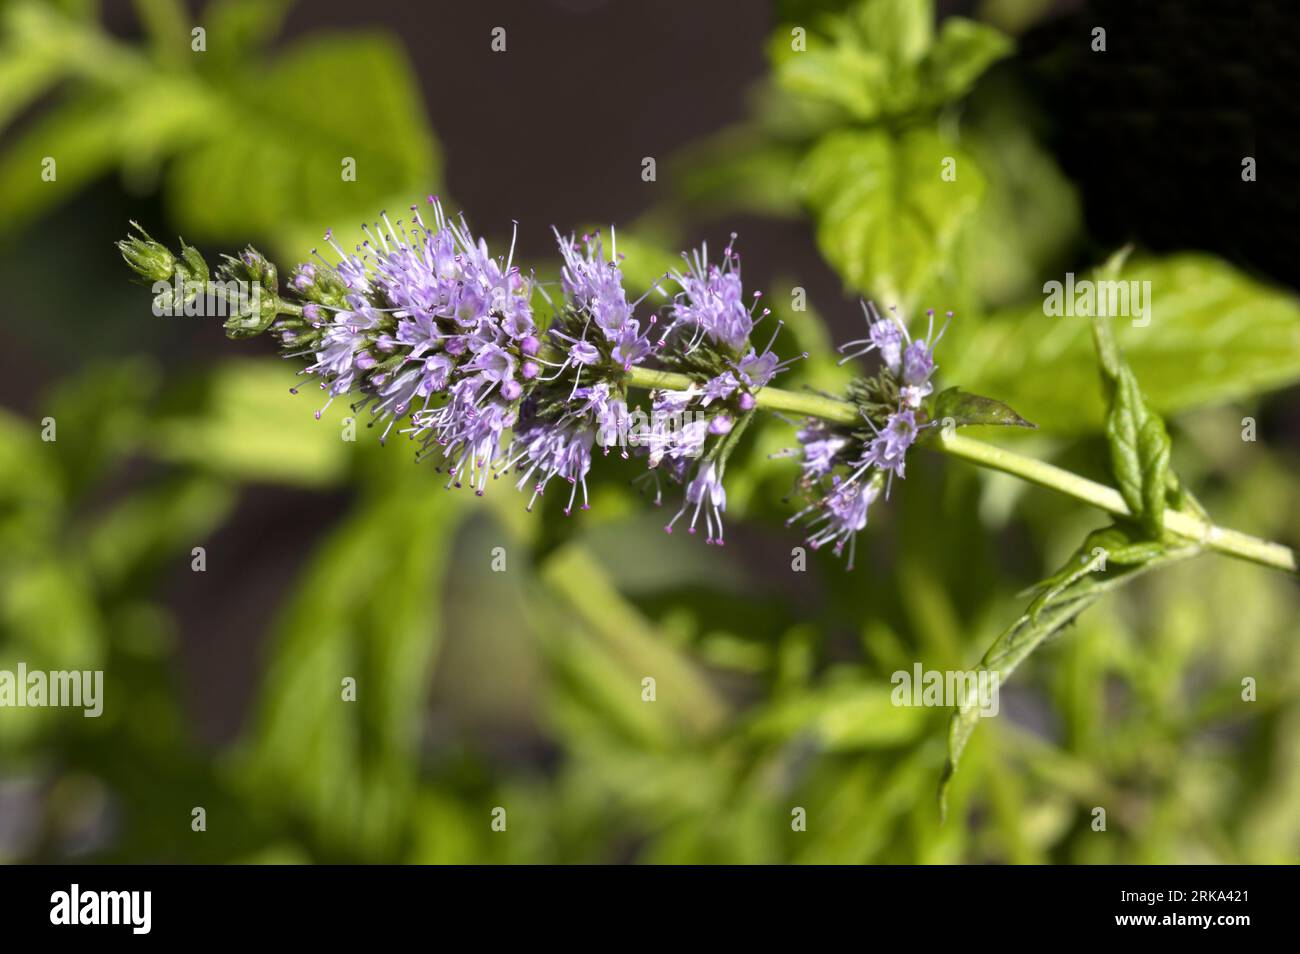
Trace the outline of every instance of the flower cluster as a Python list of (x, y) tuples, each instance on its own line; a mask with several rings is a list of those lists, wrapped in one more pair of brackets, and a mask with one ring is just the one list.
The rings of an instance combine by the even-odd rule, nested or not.
[[(709, 264), (706, 248), (686, 258), (686, 270), (663, 277), (677, 292), (669, 297), (667, 320), (637, 315), (646, 296), (633, 300), (626, 291), (613, 231), (608, 257), (602, 235), (556, 236), (562, 259), (559, 302), (513, 263), (513, 252), (496, 259), (461, 219), (451, 220), (433, 198), (431, 222), (414, 207), (408, 224), (382, 216), (355, 250), (348, 253), (327, 233), (337, 260), (316, 259), (295, 269), (288, 285), (304, 302), (300, 316), (288, 315), (275, 323), (288, 354), (311, 359), (303, 373), (315, 377), (330, 402), (339, 395), (358, 394), (356, 408), (384, 426), (383, 439), (396, 427), (420, 445), (420, 457), (437, 453), (448, 473), (448, 486), (469, 485), (482, 494), (489, 478), (513, 474), (520, 489), (530, 493), (530, 508), (557, 477), (570, 486), (565, 512), (588, 501), (587, 481), (597, 446), (644, 454), (652, 477), (684, 485), (686, 502), (667, 529), (692, 510), (689, 526), (694, 533), (703, 509), (707, 541), (721, 543), (725, 495), (721, 483), (737, 422), (755, 411), (757, 394), (785, 365), (771, 351), (776, 335), (760, 354), (750, 342), (751, 331), (768, 312), (744, 301), (737, 255), (729, 244), (720, 265)], [(700, 382), (685, 390), (654, 392), (648, 426), (629, 434), (627, 371), (652, 357)], [(535, 292), (552, 305), (549, 325), (540, 331), (533, 312)]]
[[(241, 338), (271, 328), (288, 356), (302, 359), (329, 403), (347, 394), (387, 439), (394, 429), (418, 444), (418, 457), (436, 456), (451, 488), (469, 486), (482, 495), (490, 479), (509, 476), (533, 505), (557, 479), (570, 488), (563, 511), (588, 507), (588, 478), (598, 449), (643, 457), (659, 503), (663, 481), (682, 486), (684, 501), (665, 526), (703, 532), (707, 543), (723, 544), (727, 464), (770, 382), (800, 357), (782, 360), (773, 350), (781, 329), (777, 322), (760, 350), (752, 338), (769, 313), (757, 291), (745, 294), (734, 234), (716, 263), (704, 245), (639, 299), (628, 296), (613, 229), (607, 254), (602, 235), (566, 236), (555, 230), (562, 262), (558, 296), (514, 263), (514, 239), (505, 257), (495, 257), (462, 218), (452, 219), (432, 196), (428, 221), (415, 205), (406, 221), (381, 215), (351, 252), (326, 233), (333, 261), (318, 253), (291, 273), (282, 298), (273, 267), (251, 249), (220, 268), (222, 276), (255, 279), (272, 289), (267, 301), (227, 322), (228, 333)], [(924, 339), (912, 339), (899, 319), (882, 317), (867, 305), (868, 335), (845, 346), (846, 360), (877, 351), (883, 366), (876, 378), (858, 380), (849, 396), (862, 412), (862, 426), (848, 427), (810, 419), (799, 431), (802, 488), (813, 503), (796, 515), (809, 523), (809, 542), (842, 551), (865, 524), (868, 506), (904, 474), (906, 453), (926, 423), (923, 403), (932, 390), (934, 321)], [(208, 272), (192, 248), (176, 258), (142, 232), (121, 244), (128, 262), (143, 278)], [(651, 390), (648, 416), (641, 406), (629, 411), (627, 389), (632, 381)], [(648, 295), (661, 297), (659, 313), (640, 313)]]
[[(911, 338), (904, 324), (893, 313), (883, 318), (872, 303), (862, 304), (869, 334), (864, 338), (846, 343), (839, 350), (846, 355), (841, 363), (876, 351), (883, 366), (875, 379), (859, 379), (850, 390), (866, 427), (837, 427), (820, 420), (809, 420), (797, 433), (801, 463), (801, 485), (814, 502), (790, 519), (790, 523), (807, 518), (810, 526), (809, 542), (815, 549), (831, 543), (837, 556), (848, 547), (848, 566), (852, 568), (857, 533), (866, 527), (868, 508), (883, 492), (887, 497), (895, 477), (903, 479), (907, 452), (924, 428), (935, 423), (923, 421), (922, 401), (933, 392), (931, 380), (936, 368), (932, 355), (947, 326), (935, 334), (932, 310), (925, 339)], [(883, 422), (876, 419), (868, 409), (883, 409)]]

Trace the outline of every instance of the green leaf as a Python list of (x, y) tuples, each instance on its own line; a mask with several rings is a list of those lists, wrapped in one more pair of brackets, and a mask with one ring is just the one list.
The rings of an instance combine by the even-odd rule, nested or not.
[(918, 736), (924, 727), (927, 715), (923, 708), (894, 705), (890, 689), (877, 685), (843, 682), (774, 702), (764, 708), (749, 725), (748, 732), (754, 739), (769, 742), (783, 742), (803, 736), (810, 737), (822, 750), (834, 752), (881, 748), (904, 745)]
[(915, 64), (928, 52), (933, 41), (934, 7), (932, 0), (863, 0), (850, 15), (863, 41), (893, 64)]
[[(1162, 531), (1167, 490), (1178, 485), (1169, 467), (1170, 441), (1162, 419), (1150, 409), (1131, 370), (1124, 362), (1114, 338), (1109, 317), (1098, 316), (1092, 319), (1093, 337), (1109, 404), (1105, 429), (1111, 453), (1111, 467), (1121, 492), (1131, 512), (1152, 537), (1159, 538)], [(1113, 280), (1129, 251), (1122, 250), (1098, 272), (1107, 279)]]
[(673, 178), (679, 183), (681, 201), (687, 204), (695, 216), (720, 215), (739, 211), (773, 217), (794, 217), (800, 210), (798, 198), (790, 188), (803, 155), (803, 149), (796, 145), (768, 140), (759, 130), (745, 126), (727, 130), (674, 158), (678, 168)]
[[(247, 237), (250, 233), (278, 235), (295, 227), (352, 224), (352, 219), (373, 218), (396, 191), (408, 195), (402, 210), (435, 187), (440, 174), (435, 145), (424, 115), (415, 78), (399, 43), (386, 35), (353, 33), (345, 36), (314, 36), (287, 51), (266, 70), (245, 70), (224, 93), (222, 114), (206, 118), (207, 137), (179, 157), (169, 176), (168, 193), (183, 227), (195, 238)], [(343, 178), (345, 159), (355, 160), (355, 182)]]
[(949, 17), (943, 23), (940, 34), (921, 66), (922, 83), (928, 97), (938, 102), (946, 102), (963, 96), (992, 64), (1012, 52), (1013, 45), (1007, 37), (992, 27), (959, 17)]
[[(391, 206), (396, 214), (438, 187), (441, 166), (413, 73), (399, 41), (385, 34), (314, 35), (268, 62), (249, 62), (248, 49), (231, 45), (262, 34), (276, 25), (279, 2), (256, 14), (248, 5), (233, 0), (213, 9), (222, 18), (209, 27), (231, 31), (216, 41), (242, 52), (238, 64), (226, 53), (189, 71), (154, 62), (90, 24), (74, 22), (39, 4), (21, 4), (6, 20), (5, 46), (35, 44), (31, 63), (0, 64), (0, 76), (11, 80), (0, 94), (0, 118), (61, 69), (78, 77), (69, 99), (35, 121), (0, 158), (0, 232), (16, 232), (55, 202), (64, 201), (90, 181), (119, 166), (139, 189), (152, 187), (168, 158), (166, 185), (172, 213), (190, 239), (216, 241), (266, 235), (285, 244), (293, 254), (305, 254), (328, 225), (347, 229)], [(164, 47), (175, 30), (174, 4), (152, 1), (143, 7)], [(42, 180), (45, 157), (57, 160), (57, 178)]]
[(153, 54), (157, 61), (171, 68), (183, 68), (191, 63), (189, 45), (190, 38), (188, 21), (190, 17), (178, 0), (135, 0), (134, 4), (137, 16), (148, 35)]
[(1008, 405), (995, 399), (965, 392), (956, 386), (942, 392), (935, 397), (931, 418), (946, 426), (950, 419), (954, 427), (978, 425), (1011, 426), (1033, 428), (1037, 426), (1022, 417)]
[[(1162, 533), (1167, 492), (1179, 485), (1169, 466), (1170, 440), (1161, 417), (1150, 409), (1130, 368), (1126, 365), (1115, 341), (1109, 316), (1097, 316), (1092, 319), (1093, 337), (1108, 403), (1105, 431), (1111, 453), (1112, 472), (1131, 512), (1153, 538), (1159, 538)], [(1099, 271), (1099, 277), (1113, 281), (1130, 251), (1125, 248), (1112, 257)]]
[(1169, 467), (1170, 441), (1162, 419), (1147, 406), (1131, 370), (1123, 366), (1116, 377), (1107, 379), (1111, 396), (1111, 407), (1107, 417), (1105, 432), (1110, 446), (1112, 471), (1126, 503), (1148, 532), (1158, 536), (1162, 529), (1167, 487), (1171, 475)]
[[(6, 211), (0, 219), (0, 234), (10, 234), (21, 229), (53, 205), (70, 200), (81, 188), (131, 159), (145, 164), (175, 138), (183, 136), (197, 107), (183, 97), (171, 97), (166, 90), (159, 90), (153, 103), (88, 93), (71, 98), (32, 122), (0, 156), (0, 207)], [(49, 181), (42, 179), (46, 158), (53, 159), (55, 178)]]
[[(801, 189), (817, 220), (817, 239), (822, 252), (852, 288), (878, 295), (889, 304), (898, 302), (909, 308), (924, 288), (950, 268), (950, 252), (982, 197), (985, 182), (972, 161), (933, 131), (917, 129), (896, 138), (884, 132), (843, 131), (825, 136), (806, 158), (801, 171)], [(956, 180), (947, 182), (941, 177), (947, 159), (955, 160)]]
[[(1126, 263), (1117, 279), (1151, 283), (1150, 324), (1142, 325), (1143, 319), (1110, 318), (1116, 339), (1153, 410), (1167, 416), (1192, 407), (1223, 404), (1300, 382), (1300, 305), (1291, 294), (1258, 282), (1219, 258), (1197, 252)], [(1028, 413), (1046, 431), (1071, 434), (1102, 429), (1107, 406), (1096, 384), (1088, 317), (1048, 317), (1041, 297), (1031, 302), (979, 322), (956, 320), (945, 341), (944, 375), (973, 389), (996, 394)]]
[[(304, 820), (325, 857), (391, 861), (400, 856), (416, 790), (421, 716), (440, 635), (442, 581), (458, 522), (466, 511), (452, 494), (431, 492), (423, 480), (411, 479), (408, 486), (388, 487), (367, 500), (331, 537), (315, 559), (279, 621), (264, 684), (256, 732), (242, 776), (250, 788), (286, 816)], [(355, 679), (355, 701), (344, 701), (343, 679)]]
[(871, 123), (937, 108), (965, 94), (988, 66), (1011, 51), (1011, 42), (994, 28), (957, 17), (948, 18), (937, 40), (934, 36), (934, 5), (928, 0), (865, 0), (847, 15), (817, 17), (817, 26), (807, 34), (804, 50), (796, 48), (792, 29), (806, 29), (805, 21), (777, 28), (768, 45), (779, 89), (826, 112), (823, 123), (827, 128), (839, 113), (840, 122)]
[(294, 0), (214, 0), (205, 8), (204, 17), (210, 37), (220, 37), (220, 42), (211, 44), (202, 62), (204, 66), (212, 64), (220, 68), (232, 66), (252, 51), (259, 50), (279, 29)]
[[(1125, 584), (1156, 567), (1197, 554), (1199, 546), (1183, 543), (1175, 545), (1151, 541), (1131, 528), (1117, 524), (1092, 533), (1058, 572), (1037, 586), (1034, 598), (1022, 615), (996, 639), (982, 659), (978, 669), (997, 673), (1001, 685), (1035, 649), (1069, 624), (1102, 595)], [(957, 708), (949, 724), (948, 757), (939, 791), (941, 812), (946, 808), (946, 797), (963, 751), (982, 714), (980, 700), (972, 699)]]
[[(670, 713), (654, 714), (662, 721), (668, 721), (680, 734), (703, 735), (715, 730), (725, 719), (727, 706), (692, 660), (659, 638), (654, 626), (616, 589), (602, 565), (581, 544), (570, 544), (553, 553), (539, 569), (539, 577), (570, 609), (567, 619), (580, 623), (592, 635), (593, 655), (608, 660), (610, 671), (621, 670), (625, 683), (636, 686), (646, 674), (654, 673), (661, 693), (669, 686), (674, 700)], [(634, 701), (631, 707), (644, 712), (644, 706)], [(636, 696), (619, 696), (623, 704)]]
[(891, 83), (889, 64), (881, 54), (861, 47), (845, 23), (836, 22), (827, 38), (809, 36), (807, 51), (792, 50), (789, 30), (778, 29), (769, 45), (775, 68), (775, 78), (779, 88), (798, 100), (808, 101), (826, 110), (825, 122), (829, 125), (838, 115), (857, 122), (872, 122), (887, 112), (898, 110), (912, 95), (910, 88), (904, 94), (899, 83)]
[(12, 5), (0, 13), (0, 77), (0, 128), (4, 127), (18, 112), (28, 106), (65, 74), (69, 65), (59, 54), (59, 38), (39, 28), (25, 27), (20, 18), (30, 19), (30, 8), (23, 5)]
[[(314, 411), (325, 402), (321, 391), (314, 387), (294, 396), (289, 390), (297, 381), (290, 367), (275, 361), (227, 362), (208, 380), (201, 382), (197, 402), (161, 412), (147, 435), (150, 450), (157, 458), (197, 467), (217, 475), (242, 480), (281, 482), (299, 486), (327, 486), (345, 474), (354, 444), (345, 439), (344, 422), (351, 415), (345, 403), (337, 400), (320, 420), (314, 420)], [(364, 421), (357, 423), (357, 430), (364, 435)]]

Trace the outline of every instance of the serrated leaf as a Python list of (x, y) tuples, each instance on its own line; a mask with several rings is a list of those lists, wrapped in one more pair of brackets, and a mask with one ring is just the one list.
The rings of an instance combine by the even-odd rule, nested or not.
[[(1011, 42), (994, 28), (958, 17), (947, 18), (937, 39), (934, 35), (934, 10), (929, 0), (865, 0), (847, 14), (818, 17), (801, 50), (792, 43), (794, 24), (776, 29), (768, 46), (779, 89), (825, 112), (827, 123), (838, 112), (842, 120), (863, 124), (934, 109), (965, 94), (988, 66), (1011, 51)], [(806, 18), (796, 26), (806, 29)]]
[[(1092, 319), (1093, 338), (1108, 404), (1105, 431), (1111, 453), (1112, 472), (1130, 511), (1152, 537), (1159, 538), (1162, 531), (1167, 490), (1178, 485), (1169, 468), (1170, 441), (1162, 419), (1149, 406), (1131, 370), (1126, 364), (1115, 340), (1110, 317), (1096, 316)], [(1130, 251), (1125, 248), (1112, 257), (1099, 271), (1099, 277), (1113, 281)]]
[(1111, 452), (1112, 471), (1120, 491), (1133, 514), (1151, 534), (1158, 536), (1162, 529), (1169, 475), (1170, 441), (1162, 419), (1149, 408), (1130, 369), (1124, 366), (1108, 386), (1112, 396), (1105, 429)]
[[(824, 255), (853, 289), (908, 307), (924, 287), (949, 267), (951, 249), (979, 204), (984, 188), (983, 178), (971, 160), (935, 132), (918, 128), (897, 138), (883, 131), (845, 131), (825, 136), (805, 159), (799, 179), (802, 191), (817, 220), (817, 240)], [(946, 159), (955, 161), (956, 180), (946, 182), (941, 175)]]

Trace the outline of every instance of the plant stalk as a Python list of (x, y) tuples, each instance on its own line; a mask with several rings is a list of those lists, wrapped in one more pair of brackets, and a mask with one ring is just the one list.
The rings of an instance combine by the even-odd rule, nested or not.
[[(1009, 474), (1040, 486), (1060, 492), (1116, 516), (1131, 517), (1131, 513), (1121, 494), (1113, 488), (1087, 479), (1057, 466), (980, 441), (959, 435), (950, 429), (937, 432), (929, 447), (979, 466)], [(1297, 561), (1294, 551), (1284, 545), (1260, 539), (1231, 529), (1220, 527), (1189, 513), (1166, 509), (1163, 524), (1170, 532), (1215, 551), (1263, 565), (1296, 573)], [(808, 392), (796, 392), (767, 387), (756, 393), (757, 407), (819, 418), (836, 423), (851, 424), (862, 421), (857, 408), (851, 403)], [(632, 387), (685, 391), (693, 381), (683, 374), (633, 367), (628, 371), (627, 382)]]

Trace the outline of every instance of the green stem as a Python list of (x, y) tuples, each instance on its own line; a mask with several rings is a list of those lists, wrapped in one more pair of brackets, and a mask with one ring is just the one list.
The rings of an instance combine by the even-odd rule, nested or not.
[[(1013, 475), (1034, 484), (1060, 492), (1117, 516), (1127, 517), (1132, 515), (1119, 491), (1048, 463), (945, 430), (939, 432), (931, 446), (942, 452), (982, 467)], [(1297, 572), (1296, 555), (1290, 548), (1216, 525), (1195, 515), (1180, 511), (1166, 510), (1163, 523), (1169, 531), (1212, 550), (1260, 564), (1292, 572)], [(851, 403), (808, 392), (793, 392), (767, 387), (756, 394), (757, 407), (819, 418), (838, 423), (851, 424), (862, 420), (857, 408)], [(687, 375), (635, 367), (628, 372), (627, 383), (633, 387), (676, 390), (685, 390), (693, 383)]]

